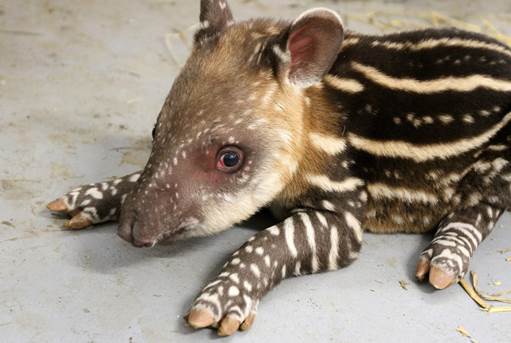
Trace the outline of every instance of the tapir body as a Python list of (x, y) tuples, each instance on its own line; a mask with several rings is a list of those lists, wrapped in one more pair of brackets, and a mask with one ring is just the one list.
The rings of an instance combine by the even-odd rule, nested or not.
[(511, 49), (493, 38), (455, 29), (425, 30), (374, 37), (346, 31), (338, 14), (325, 8), (307, 11), (292, 22), (261, 19), (235, 22), (224, 0), (202, 0), (199, 28), (192, 53), (165, 101), (153, 133), (153, 149), (144, 171), (101, 183), (79, 187), (48, 205), (51, 210), (73, 214), (67, 227), (76, 229), (119, 218), (119, 235), (137, 246), (152, 246), (162, 241), (216, 233), (246, 219), (264, 207), (271, 207), (283, 221), (255, 235), (229, 258), (218, 277), (201, 290), (186, 319), (192, 327), (218, 326), (221, 336), (251, 327), (258, 304), (264, 294), (286, 277), (337, 269), (355, 261), (361, 247), (363, 231), (420, 233), (435, 230), (435, 237), (420, 255), (416, 274), (441, 290), (467, 273), (470, 257), (511, 203), (510, 127), (511, 113)]

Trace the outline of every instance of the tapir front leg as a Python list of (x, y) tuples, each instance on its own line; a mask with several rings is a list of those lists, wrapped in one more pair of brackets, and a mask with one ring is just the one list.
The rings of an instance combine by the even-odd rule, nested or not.
[(94, 224), (116, 220), (119, 214), (121, 205), (126, 197), (132, 190), (142, 172), (136, 172), (125, 176), (106, 181), (84, 185), (74, 189), (70, 192), (48, 204), (48, 209), (54, 212), (66, 214), (72, 217), (65, 225), (66, 228), (73, 229), (82, 229)]
[(447, 287), (456, 282), (465, 275), (468, 270), (470, 260), (478, 246), (489, 234), (504, 210), (487, 204), (481, 203), (474, 206), (457, 210), (448, 215), (440, 224), (433, 240), (424, 250), (421, 255), (417, 267), (416, 276), (421, 282), (429, 272), (429, 281), (436, 289), (442, 289)]
[[(254, 319), (258, 303), (263, 296), (282, 280), (288, 277), (328, 270), (334, 270), (349, 264), (357, 257), (361, 247), (362, 231), (360, 221), (356, 211), (345, 211), (339, 214), (330, 211), (304, 209), (295, 211), (293, 215), (277, 225), (260, 232), (253, 237), (232, 255), (217, 278), (206, 286), (193, 304), (186, 321), (194, 328), (199, 328), (219, 325), (218, 335), (230, 335), (239, 329), (245, 330), (250, 327)], [(334, 206), (329, 202), (325, 202), (329, 208)]]

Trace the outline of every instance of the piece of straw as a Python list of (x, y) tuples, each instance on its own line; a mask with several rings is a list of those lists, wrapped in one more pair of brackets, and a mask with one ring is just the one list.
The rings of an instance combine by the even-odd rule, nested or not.
[(399, 280), (399, 284), (402, 289), (407, 290), (408, 290), (407, 285), (408, 287), (408, 282), (404, 280)]
[(456, 330), (457, 332), (461, 334), (461, 335), (470, 339), (470, 342), (474, 343), (478, 343), (478, 341), (470, 335), (468, 331), (462, 326), (461, 325), (456, 328)]
[(510, 303), (511, 299), (504, 298), (498, 297), (482, 294), (477, 290), (478, 282), (478, 276), (476, 272), (471, 272), (471, 277), (473, 286), (469, 285), (464, 279), (460, 280), (459, 283), (467, 293), (480, 307), (483, 310), (490, 313), (505, 312), (511, 312), (511, 306), (496, 306), (490, 305), (484, 300), (501, 302), (506, 303)]
[(477, 273), (471, 271), (471, 275), (473, 287), (475, 291), (476, 292), (484, 299), (490, 301), (494, 301), (511, 304), (511, 298), (505, 298), (497, 296), (491, 295), (489, 295), (479, 290), (479, 282)]

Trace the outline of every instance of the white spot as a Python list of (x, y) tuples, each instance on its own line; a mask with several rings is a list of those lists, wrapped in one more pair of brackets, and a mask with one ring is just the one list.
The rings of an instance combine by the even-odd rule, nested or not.
[(95, 199), (102, 199), (104, 194), (95, 187), (92, 188), (88, 189), (85, 193), (85, 195), (89, 195), (93, 197)]
[(240, 292), (238, 287), (234, 286), (230, 286), (228, 290), (228, 296), (233, 297), (238, 296)]
[(270, 234), (274, 236), (278, 236), (280, 234), (280, 230), (277, 226), (273, 226), (267, 229), (267, 230)]
[(270, 263), (271, 263), (269, 255), (267, 254), (266, 256), (265, 254), (264, 261), (267, 267), (270, 267)]
[(141, 174), (138, 173), (131, 175), (128, 180), (130, 182), (135, 182), (139, 179), (140, 175)]
[(261, 273), (260, 274), (260, 270), (259, 268), (256, 264), (252, 263), (251, 265), (250, 263), (250, 269), (254, 275), (258, 278), (259, 278)]
[(244, 281), (243, 283), (243, 287), (249, 292), (253, 291), (252, 290), (252, 286), (251, 283), (247, 282), (249, 281)]
[(473, 116), (469, 115), (470, 114), (465, 114), (463, 117), (463, 121), (466, 123), (470, 124), (474, 123), (474, 120)]
[(229, 275), (229, 280), (230, 278), (233, 282), (238, 283), (239, 283), (239, 278), (237, 273), (234, 273)]

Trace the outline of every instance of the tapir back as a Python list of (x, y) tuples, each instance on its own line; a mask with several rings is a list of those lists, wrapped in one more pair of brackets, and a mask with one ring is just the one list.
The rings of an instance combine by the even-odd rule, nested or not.
[(511, 117), (511, 49), (503, 44), (486, 36), (454, 29), (417, 31), (383, 36), (364, 36), (351, 33), (346, 37), (334, 67), (324, 81), (330, 101), (334, 102), (343, 116), (343, 133), (351, 149), (343, 158), (353, 160), (352, 171), (366, 181), (371, 205), (367, 213), (367, 228), (376, 231), (399, 231), (420, 232), (432, 229), (439, 219), (462, 201), (463, 195), (456, 192), (460, 181), (478, 160), (482, 152), (487, 146), (507, 139), (506, 130)]

